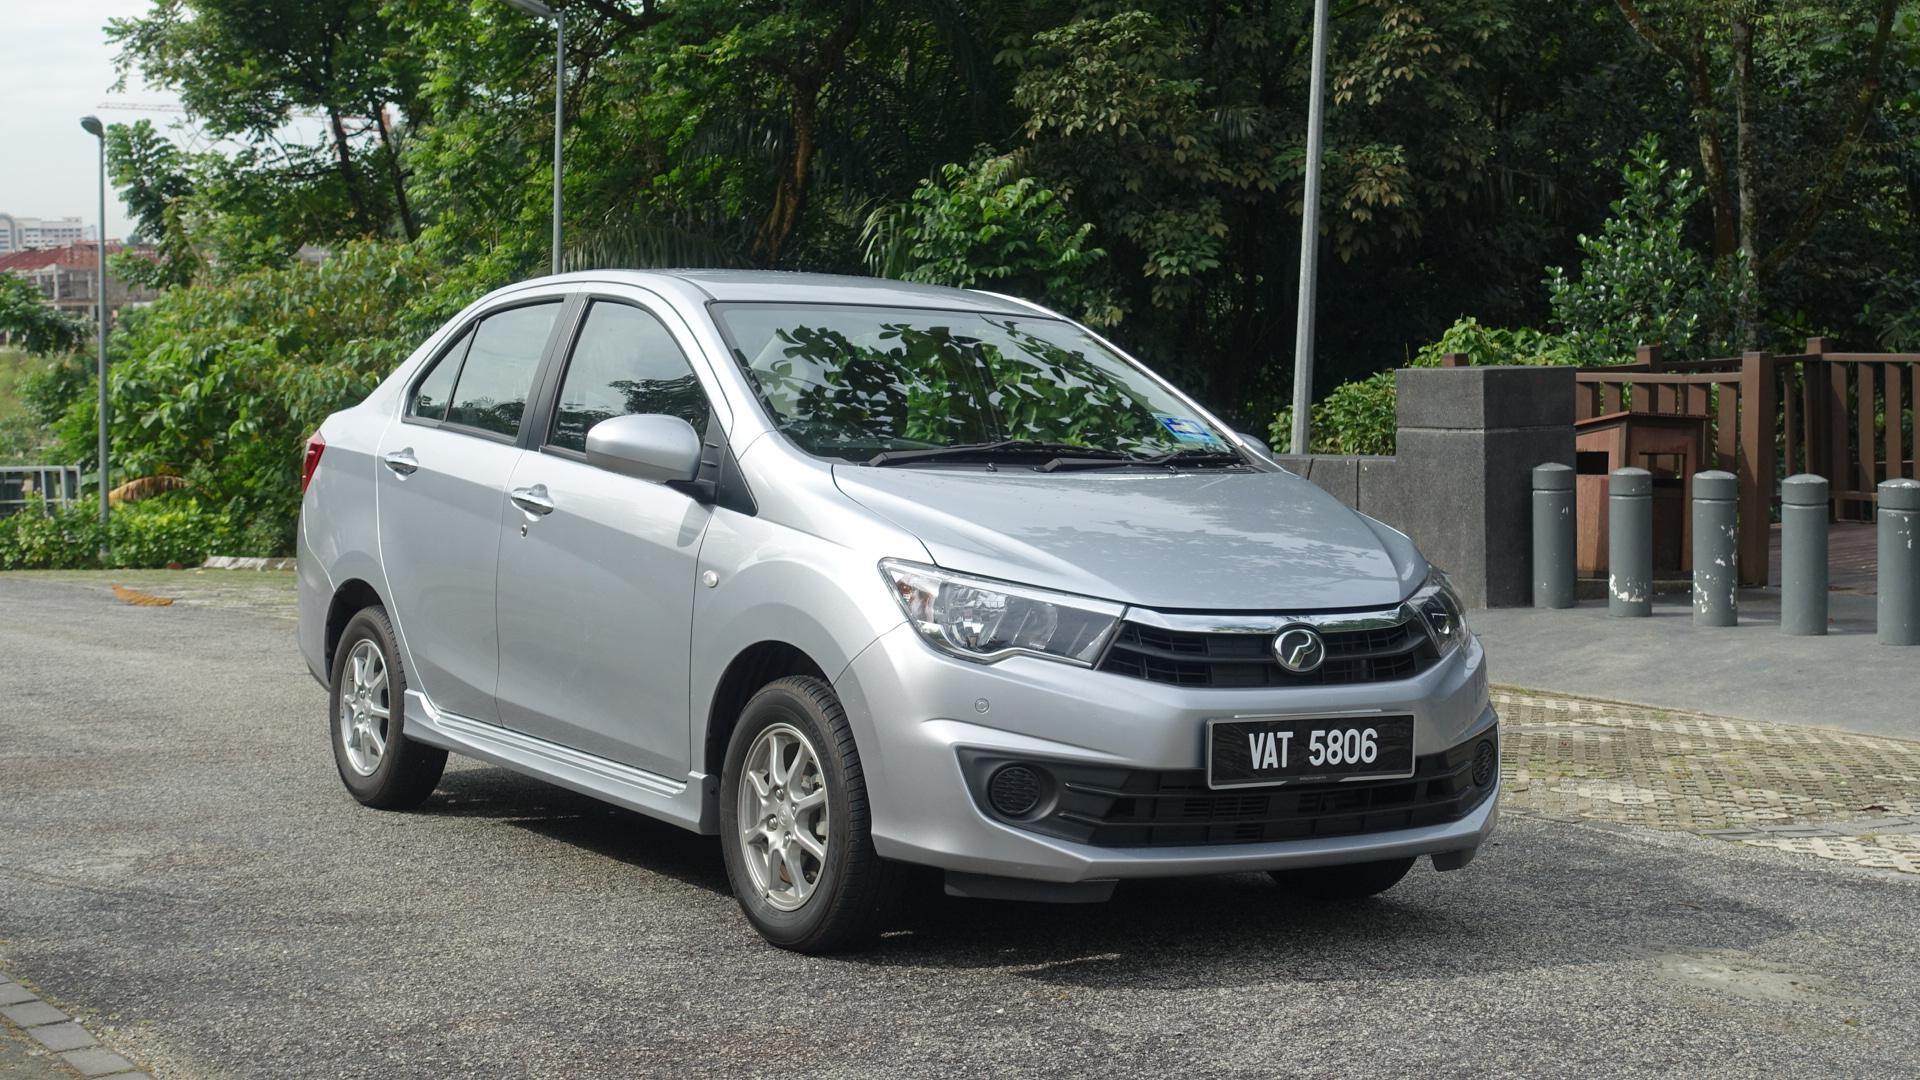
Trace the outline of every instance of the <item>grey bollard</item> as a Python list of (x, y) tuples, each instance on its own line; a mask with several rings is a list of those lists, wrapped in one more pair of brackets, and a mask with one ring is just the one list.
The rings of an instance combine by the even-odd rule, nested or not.
[(1715, 470), (1697, 473), (1693, 478), (1693, 504), (1692, 508), (1693, 622), (1699, 626), (1732, 626), (1737, 624), (1737, 577), (1736, 552), (1738, 479), (1733, 473)]
[(1878, 487), (1877, 639), (1881, 645), (1920, 646), (1920, 480), (1898, 479), (1882, 482)]
[(1652, 615), (1652, 476), (1646, 469), (1628, 467), (1614, 471), (1609, 478), (1609, 615), (1621, 617), (1646, 617)]
[(1799, 474), (1782, 481), (1782, 512), (1781, 631), (1789, 636), (1822, 636), (1828, 633), (1828, 595), (1829, 573), (1828, 552), (1829, 482), (1824, 478), (1809, 474)]
[(1574, 607), (1576, 603), (1574, 468), (1563, 464), (1551, 463), (1537, 466), (1532, 470), (1533, 576), (1532, 603), (1536, 609), (1561, 609)]

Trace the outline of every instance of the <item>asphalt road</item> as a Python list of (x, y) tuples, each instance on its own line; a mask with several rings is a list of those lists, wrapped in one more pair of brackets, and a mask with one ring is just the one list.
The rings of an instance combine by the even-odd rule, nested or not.
[(0, 577), (0, 969), (27, 982), (160, 1077), (1094, 1076), (1913, 1075), (1920, 1070), (1920, 880), (1678, 834), (1509, 816), (1495, 846), (1461, 874), (1418, 873), (1383, 900), (1337, 911), (1295, 906), (1259, 875), (1126, 886), (1107, 906), (1058, 908), (919, 897), (901, 927), (868, 955), (808, 960), (763, 946), (728, 897), (716, 844), (490, 767), (459, 763), (421, 813), (361, 810), (340, 788), (324, 739), (324, 696), (302, 668), (285, 618), (209, 607), (136, 608), (72, 585)]

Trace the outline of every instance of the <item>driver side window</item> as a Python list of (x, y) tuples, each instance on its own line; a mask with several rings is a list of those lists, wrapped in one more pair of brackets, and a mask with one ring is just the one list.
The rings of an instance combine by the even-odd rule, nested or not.
[(548, 446), (584, 453), (587, 430), (603, 420), (623, 414), (660, 413), (681, 417), (704, 436), (712, 411), (686, 357), (662, 323), (650, 313), (627, 304), (596, 300), (591, 304), (569, 360), (556, 402)]

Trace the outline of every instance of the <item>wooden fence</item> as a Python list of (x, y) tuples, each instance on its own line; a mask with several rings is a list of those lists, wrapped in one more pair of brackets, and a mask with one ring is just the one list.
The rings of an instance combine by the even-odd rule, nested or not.
[(1780, 479), (1804, 471), (1830, 480), (1834, 518), (1867, 520), (1872, 518), (1879, 481), (1916, 475), (1915, 390), (1920, 381), (1920, 353), (1837, 353), (1826, 338), (1811, 338), (1802, 354), (1782, 355), (1754, 352), (1739, 357), (1685, 362), (1665, 362), (1657, 348), (1642, 348), (1636, 364), (1579, 370), (1576, 377), (1576, 421), (1621, 412), (1702, 417), (1706, 440), (1704, 462), (1739, 476), (1741, 577), (1747, 584), (1765, 584), (1770, 526), (1775, 519)]

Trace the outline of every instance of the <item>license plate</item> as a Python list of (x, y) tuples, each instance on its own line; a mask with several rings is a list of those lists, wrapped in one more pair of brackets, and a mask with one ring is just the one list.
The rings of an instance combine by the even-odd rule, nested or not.
[(1209, 720), (1207, 728), (1208, 785), (1212, 788), (1411, 777), (1414, 767), (1412, 716), (1365, 716), (1361, 717), (1290, 719), (1268, 718), (1232, 718)]

